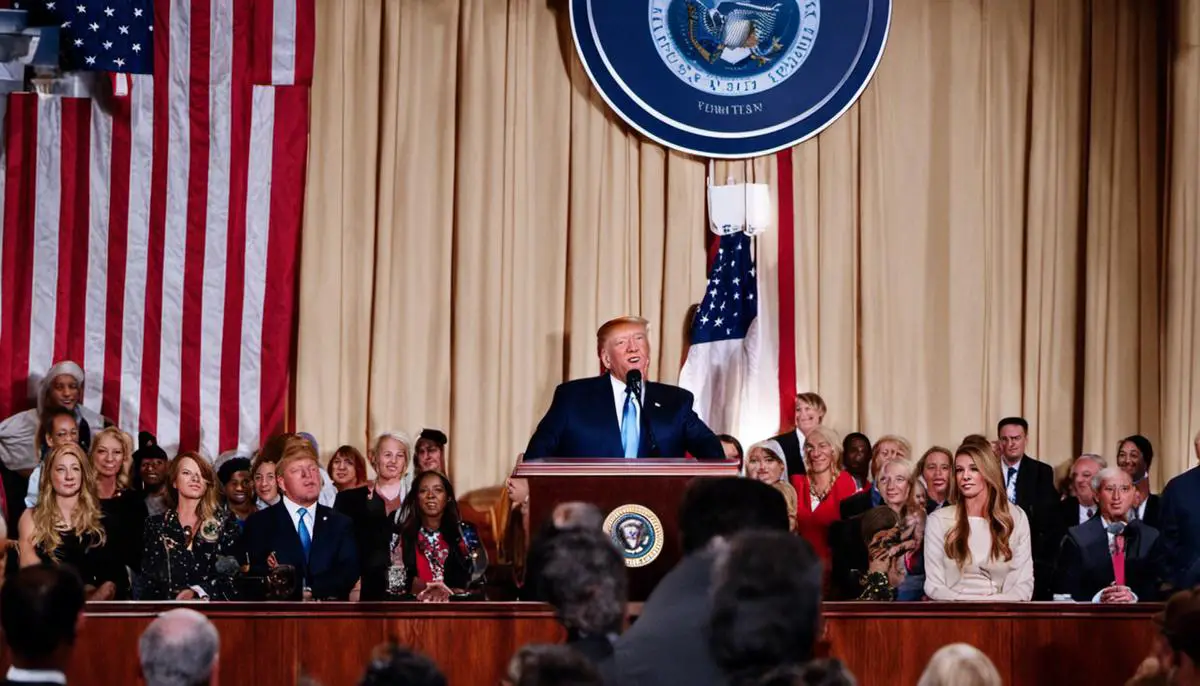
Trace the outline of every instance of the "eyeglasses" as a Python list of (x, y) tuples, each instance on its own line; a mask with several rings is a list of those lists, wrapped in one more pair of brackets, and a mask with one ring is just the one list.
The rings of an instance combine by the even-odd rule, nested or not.
[(1134, 491), (1133, 486), (1129, 485), (1120, 486), (1112, 485), (1107, 485), (1101, 490), (1108, 495), (1114, 495), (1119, 493), (1123, 495), (1131, 493)]

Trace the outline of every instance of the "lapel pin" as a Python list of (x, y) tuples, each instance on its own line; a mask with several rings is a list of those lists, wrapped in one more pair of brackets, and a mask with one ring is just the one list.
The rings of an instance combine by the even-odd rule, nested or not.
[(661, 408), (661, 404), (659, 402), (655, 402), (653, 403), (654, 407), (656, 407)]

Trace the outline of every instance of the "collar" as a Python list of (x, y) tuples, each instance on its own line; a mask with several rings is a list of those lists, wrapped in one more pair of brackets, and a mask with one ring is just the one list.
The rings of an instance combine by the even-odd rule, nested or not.
[(55, 670), (44, 670), (24, 669), (12, 666), (8, 670), (5, 678), (9, 681), (27, 683), (53, 683), (67, 685), (67, 680), (65, 673)]
[[(290, 516), (294, 519), (300, 518), (298, 511), (302, 506), (292, 501), (284, 495), (281, 499)], [(313, 518), (314, 523), (315, 521), (315, 514), (318, 503), (314, 503), (310, 506), (306, 507), (306, 513)]]
[(1026, 458), (1023, 454), (1022, 457), (1017, 460), (1017, 462), (1010, 465), (1007, 461), (1003, 460), (1002, 459), (1004, 476), (1008, 477), (1007, 476), (1009, 468), (1015, 468), (1019, 471), (1021, 465), (1023, 460)]
[(625, 382), (617, 379), (612, 373), (607, 373), (614, 392), (618, 392), (623, 395), (625, 392), (627, 387)]

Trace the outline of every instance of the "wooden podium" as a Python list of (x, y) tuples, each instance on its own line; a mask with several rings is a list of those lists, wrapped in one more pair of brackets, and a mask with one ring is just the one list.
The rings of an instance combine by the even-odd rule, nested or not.
[(644, 601), (663, 576), (674, 566), (681, 556), (681, 538), (679, 530), (678, 511), (682, 496), (689, 482), (696, 477), (738, 476), (738, 461), (699, 461), (688, 458), (662, 459), (619, 459), (551, 459), (519, 463), (513, 473), (514, 477), (527, 479), (529, 483), (529, 520), (534, 531), (549, 519), (555, 507), (563, 502), (580, 501), (595, 504), (608, 516), (616, 509), (646, 508), (661, 524), (661, 548), (651, 562), (636, 566), (640, 561), (627, 557), (629, 576), (629, 601)]

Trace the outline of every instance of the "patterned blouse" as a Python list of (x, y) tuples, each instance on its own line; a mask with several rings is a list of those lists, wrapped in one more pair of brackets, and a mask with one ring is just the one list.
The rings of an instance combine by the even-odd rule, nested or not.
[(174, 600), (182, 590), (200, 588), (212, 600), (231, 600), (235, 596), (232, 578), (216, 573), (217, 557), (234, 556), (241, 530), (235, 518), (229, 513), (217, 513), (216, 517), (202, 522), (199, 531), (193, 534), (182, 526), (176, 510), (170, 509), (160, 515), (147, 518), (145, 525), (144, 548), (142, 563), (144, 582), (141, 600)]

